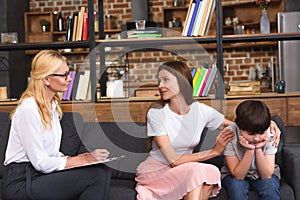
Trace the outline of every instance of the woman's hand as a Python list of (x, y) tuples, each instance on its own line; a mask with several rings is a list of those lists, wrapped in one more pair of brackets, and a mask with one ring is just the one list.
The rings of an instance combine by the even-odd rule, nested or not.
[(90, 153), (92, 155), (96, 162), (98, 161), (102, 161), (108, 158), (109, 154), (109, 152), (105, 149), (96, 149)]
[(67, 157), (67, 162), (65, 168), (69, 168), (73, 167), (80, 166), (96, 162), (99, 162), (105, 160), (109, 156), (109, 152), (105, 149), (96, 149), (90, 153), (85, 153), (75, 156), (71, 157)]
[(228, 142), (232, 141), (232, 140), (234, 137), (235, 133), (229, 129), (223, 129), (218, 136), (216, 140), (216, 144), (214, 148), (214, 150), (216, 150), (219, 154), (220, 155), (222, 154), (225, 149), (225, 148), (228, 143)]
[(270, 131), (273, 135), (274, 134), (273, 138), (271, 138), (271, 141), (274, 141), (273, 145), (276, 147), (277, 147), (280, 141), (280, 138), (281, 132), (277, 125), (274, 121), (271, 120), (270, 127)]

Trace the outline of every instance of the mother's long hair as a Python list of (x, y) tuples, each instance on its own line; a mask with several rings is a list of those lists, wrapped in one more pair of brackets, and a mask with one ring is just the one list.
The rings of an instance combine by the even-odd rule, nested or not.
[[(180, 91), (182, 94), (187, 104), (189, 105), (193, 103), (195, 101), (193, 97), (193, 82), (191, 72), (189, 68), (184, 62), (178, 61), (170, 61), (161, 65), (158, 69), (157, 75), (161, 70), (165, 70), (169, 72), (174, 75), (177, 79), (179, 85)], [(168, 100), (162, 102), (164, 102), (164, 103), (168, 102)]]
[[(39, 114), (40, 114), (43, 126), (46, 130), (49, 124), (51, 126), (52, 115), (51, 112), (52, 106), (47, 98), (46, 93), (47, 87), (43, 81), (46, 77), (58, 71), (62, 63), (66, 62), (66, 58), (56, 51), (52, 50), (42, 50), (35, 56), (32, 62), (31, 67), (30, 79), (28, 85), (26, 89), (22, 95), (16, 108), (11, 112), (11, 118), (12, 118), (18, 106), (26, 99), (30, 97), (34, 98), (37, 104)], [(56, 93), (52, 101), (58, 104), (56, 109), (60, 117), (62, 116), (62, 111), (59, 105), (60, 101), (60, 97)]]

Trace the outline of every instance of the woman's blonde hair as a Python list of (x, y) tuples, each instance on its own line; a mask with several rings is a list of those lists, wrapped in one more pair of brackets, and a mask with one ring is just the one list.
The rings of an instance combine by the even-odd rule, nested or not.
[[(51, 128), (52, 112), (51, 114), (52, 104), (47, 100), (46, 93), (47, 87), (43, 81), (43, 79), (59, 70), (60, 67), (63, 62), (66, 62), (66, 58), (58, 52), (54, 50), (42, 50), (35, 56), (32, 62), (31, 67), (30, 79), (28, 85), (26, 89), (22, 95), (16, 108), (11, 112), (11, 118), (12, 118), (16, 110), (24, 100), (30, 97), (33, 97), (37, 103), (38, 111), (41, 117), (42, 123), (45, 130), (49, 125)], [(61, 119), (62, 115), (62, 111), (60, 105), (60, 97), (56, 93), (52, 101), (58, 104), (56, 109)]]

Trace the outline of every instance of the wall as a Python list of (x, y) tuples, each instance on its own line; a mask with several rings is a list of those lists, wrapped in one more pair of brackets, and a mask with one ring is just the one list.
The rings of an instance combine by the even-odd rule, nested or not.
[[(224, 60), (225, 70), (225, 79), (227, 82), (232, 81), (249, 80), (249, 71), (250, 67), (256, 68), (258, 65), (264, 67), (266, 71), (270, 65), (270, 61), (273, 55), (274, 62), (277, 66), (277, 47), (273, 45), (261, 46), (252, 45), (256, 47), (250, 47), (231, 49), (225, 49), (224, 54), (225, 62)], [(164, 61), (176, 59), (187, 60), (196, 67), (199, 63), (199, 58), (195, 52), (187, 51), (181, 55), (177, 55), (173, 53), (161, 52), (134, 53), (130, 53), (128, 58), (130, 63), (130, 75), (129, 73), (130, 80), (152, 81), (156, 79), (155, 75), (157, 67)], [(66, 19), (74, 10), (79, 10), (82, 5), (87, 6), (87, 0), (31, 0), (30, 7), (31, 11), (61, 11)], [(106, 5), (106, 1), (104, 0), (104, 13), (106, 14), (108, 7), (108, 13), (114, 16), (117, 22), (118, 28), (120, 28), (120, 24), (132, 21), (131, 20), (131, 0), (108, 0), (108, 5)], [(163, 17), (163, 7), (172, 7), (172, 0), (148, 0), (149, 8), (149, 19), (153, 21), (162, 21)], [(216, 50), (209, 48), (207, 51), (212, 59), (216, 59)], [(72, 60), (82, 59), (81, 56), (74, 57), (73, 55)], [(95, 0), (95, 9), (97, 9), (97, 0)], [(245, 57), (245, 59), (237, 59), (235, 58)]]

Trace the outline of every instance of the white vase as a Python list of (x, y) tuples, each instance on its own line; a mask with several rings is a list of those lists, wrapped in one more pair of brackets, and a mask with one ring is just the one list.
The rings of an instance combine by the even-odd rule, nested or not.
[(260, 30), (261, 34), (269, 34), (270, 32), (270, 24), (266, 9), (262, 9), (262, 14), (260, 24)]

